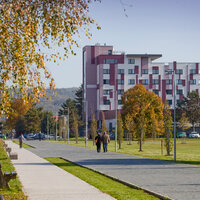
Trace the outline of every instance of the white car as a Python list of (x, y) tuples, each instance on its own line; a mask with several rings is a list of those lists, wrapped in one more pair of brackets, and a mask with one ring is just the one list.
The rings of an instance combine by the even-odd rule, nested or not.
[(195, 132), (191, 132), (189, 135), (189, 138), (200, 138), (200, 137), (199, 133)]

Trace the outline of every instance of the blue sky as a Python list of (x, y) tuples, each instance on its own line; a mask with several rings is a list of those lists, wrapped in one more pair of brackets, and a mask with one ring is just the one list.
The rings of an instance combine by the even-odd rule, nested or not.
[[(102, 28), (99, 32), (95, 27), (90, 28), (93, 35), (91, 40), (81, 37), (80, 48), (75, 48), (77, 55), (75, 56), (69, 56), (68, 60), (59, 62), (59, 66), (53, 63), (47, 63), (47, 66), (55, 79), (57, 88), (79, 87), (82, 82), (82, 48), (86, 45), (93, 45), (97, 43), (111, 45), (113, 45), (115, 50), (120, 51), (124, 51), (127, 53), (152, 53), (161, 54), (164, 56), (156, 61), (159, 62), (170, 62), (174, 61), (181, 62), (200, 62), (200, 0), (118, 0), (102, 0), (101, 3), (96, 2), (90, 4), (90, 14)], [(125, 4), (133, 6), (126, 6)], [(124, 13), (124, 7), (126, 10)]]

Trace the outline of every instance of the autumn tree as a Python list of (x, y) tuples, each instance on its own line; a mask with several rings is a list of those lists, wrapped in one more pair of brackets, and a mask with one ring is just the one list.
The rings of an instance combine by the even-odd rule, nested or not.
[(163, 116), (164, 116), (164, 127), (165, 133), (164, 131), (165, 139), (165, 144), (167, 155), (168, 156), (170, 156), (170, 153), (172, 149), (173, 145), (171, 138), (172, 138), (172, 118), (171, 114), (173, 113), (171, 113), (169, 105), (168, 106), (167, 101), (165, 101)]
[(123, 141), (124, 131), (123, 126), (123, 122), (121, 117), (121, 113), (119, 111), (117, 119), (117, 137), (119, 145), (119, 149), (121, 149), (121, 145)]
[[(51, 89), (55, 88), (54, 80), (47, 68), (45, 63), (51, 60), (57, 63), (58, 59), (67, 58), (69, 54), (75, 54), (73, 47), (78, 45), (77, 39), (75, 39), (75, 36), (80, 37), (80, 33), (85, 33), (86, 37), (90, 38), (91, 36), (89, 29), (90, 25), (94, 24), (94, 20), (89, 17), (88, 14), (89, 9), (88, 4), (90, 1), (81, 0), (77, 1), (71, 0), (68, 1), (64, 0), (55, 1), (37, 0), (32, 1), (16, 0), (2, 0), (0, 3), (0, 45), (0, 100), (1, 115), (3, 113), (8, 114), (13, 96), (22, 98), (26, 102), (31, 101), (35, 102), (39, 101), (40, 97), (45, 95), (45, 89), (47, 85)], [(95, 26), (99, 29), (98, 25)]]
[[(140, 146), (140, 151), (142, 151), (142, 146), (145, 135), (145, 132), (150, 130), (156, 132), (153, 134), (161, 134), (161, 133), (163, 129), (163, 104), (161, 98), (156, 95), (152, 92), (146, 90), (143, 85), (139, 84), (136, 85), (136, 86), (130, 89), (125, 92), (122, 98), (123, 106), (122, 108), (124, 117), (122, 118), (126, 119), (126, 115), (127, 116), (134, 121), (133, 125), (136, 131), (136, 136), (139, 140)], [(153, 129), (153, 126), (157, 126), (155, 127)]]
[(78, 144), (78, 124), (77, 117), (75, 112), (72, 112), (73, 121), (72, 130), (76, 140), (76, 144)]
[(102, 113), (102, 130), (101, 128), (102, 133), (103, 135), (103, 133), (108, 131), (108, 126), (107, 128), (105, 117), (104, 112), (100, 112)]
[(17, 134), (20, 134), (20, 132), (25, 132), (25, 121), (24, 116), (27, 112), (32, 106), (32, 103), (28, 102), (27, 103), (22, 99), (15, 99), (11, 102), (11, 106), (12, 112), (9, 113), (9, 117), (6, 122), (7, 128), (11, 130), (13, 129), (17, 129)]
[(95, 118), (95, 115), (92, 111), (91, 122), (91, 136), (93, 141), (93, 145), (95, 145), (95, 137), (97, 133), (97, 122)]

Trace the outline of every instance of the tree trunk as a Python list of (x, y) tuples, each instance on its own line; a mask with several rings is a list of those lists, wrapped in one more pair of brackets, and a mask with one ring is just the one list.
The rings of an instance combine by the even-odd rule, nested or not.
[(119, 149), (121, 149), (121, 138), (119, 138)]
[(171, 155), (170, 154), (170, 140), (169, 135), (169, 131), (168, 129), (167, 136), (167, 156)]
[(142, 150), (143, 138), (143, 129), (141, 129), (141, 133), (140, 142), (140, 151), (139, 149), (140, 153)]

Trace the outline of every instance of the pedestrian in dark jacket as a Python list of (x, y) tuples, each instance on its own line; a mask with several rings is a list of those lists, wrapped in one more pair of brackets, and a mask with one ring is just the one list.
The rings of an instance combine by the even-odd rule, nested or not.
[(22, 132), (19, 137), (19, 145), (21, 149), (23, 144), (23, 140), (24, 138)]
[(97, 148), (97, 149), (98, 154), (101, 150), (101, 136), (99, 132), (98, 134), (95, 138), (95, 140)]

